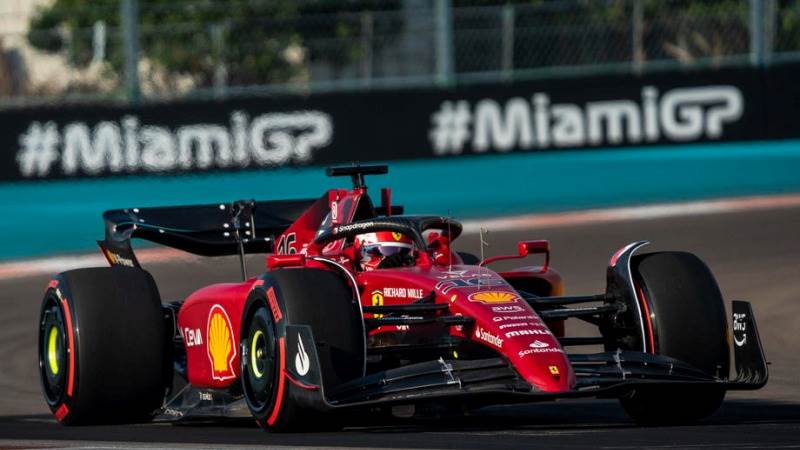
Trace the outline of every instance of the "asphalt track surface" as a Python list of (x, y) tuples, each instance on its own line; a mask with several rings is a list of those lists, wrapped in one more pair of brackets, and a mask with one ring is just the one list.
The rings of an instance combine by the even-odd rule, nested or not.
[[(249, 423), (180, 426), (161, 424), (67, 428), (56, 424), (42, 400), (36, 372), (36, 324), (40, 298), (48, 278), (43, 276), (0, 281), (0, 448), (90, 447), (95, 448), (211, 448), (260, 446), (394, 448), (594, 448), (622, 449), (643, 448), (800, 448), (800, 220), (800, 207), (767, 210), (584, 225), (488, 234), (490, 254), (513, 250), (517, 239), (549, 238), (553, 249), (552, 264), (566, 277), (568, 294), (597, 293), (604, 289), (604, 268), (613, 251), (631, 240), (648, 239), (653, 242), (649, 250), (685, 250), (698, 254), (714, 270), (726, 299), (752, 300), (772, 374), (768, 386), (760, 391), (730, 393), (719, 413), (693, 426), (635, 427), (615, 401), (572, 401), (487, 409), (471, 417), (451, 420), (397, 421), (364, 426), (363, 421), (336, 433), (270, 435)], [(165, 299), (179, 299), (201, 285), (218, 280), (237, 279), (238, 267), (234, 259), (180, 261), (149, 266)], [(463, 236), (460, 248), (477, 252), (477, 235)], [(253, 259), (251, 269), (260, 263)], [(576, 327), (572, 333), (584, 332)]]

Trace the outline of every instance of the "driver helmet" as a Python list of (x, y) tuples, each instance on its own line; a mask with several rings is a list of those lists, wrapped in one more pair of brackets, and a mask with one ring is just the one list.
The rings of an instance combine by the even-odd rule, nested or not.
[(385, 259), (389, 257), (400, 258), (410, 256), (413, 248), (413, 242), (400, 232), (383, 231), (356, 235), (354, 245), (360, 263), (365, 270), (373, 270), (378, 268)]

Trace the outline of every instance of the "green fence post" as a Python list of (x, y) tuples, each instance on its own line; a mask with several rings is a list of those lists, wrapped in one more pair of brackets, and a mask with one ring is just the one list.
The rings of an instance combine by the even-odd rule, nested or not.
[(129, 103), (133, 105), (139, 104), (141, 99), (141, 93), (138, 69), (139, 55), (139, 32), (138, 23), (139, 19), (138, 4), (138, 0), (120, 0), (120, 17), (125, 65), (126, 96)]
[(513, 74), (514, 67), (515, 17), (515, 10), (513, 4), (508, 3), (503, 6), (501, 11), (502, 19), (502, 69), (504, 78), (511, 79)]
[(765, 50), (765, 26), (764, 4), (763, 0), (750, 0), (749, 4), (750, 8), (750, 60), (752, 65), (759, 66), (764, 64)]
[(771, 64), (772, 56), (774, 45), (776, 29), (777, 9), (776, 0), (765, 0), (763, 24), (764, 28), (763, 47), (763, 63), (767, 65)]
[(227, 24), (223, 23), (215, 23), (210, 26), (209, 31), (212, 44), (213, 59), (215, 63), (213, 78), (213, 88), (214, 96), (219, 99), (225, 98), (227, 93), (228, 81), (228, 72), (225, 58), (226, 44)]
[(436, 0), (435, 4), (436, 56), (436, 79), (438, 84), (443, 85), (450, 85), (453, 81), (454, 64), (453, 57), (453, 36), (452, 7), (451, 0)]
[(633, 69), (635, 73), (641, 73), (643, 69), (645, 60), (644, 41), (644, 6), (642, 0), (633, 0), (631, 18), (631, 33)]

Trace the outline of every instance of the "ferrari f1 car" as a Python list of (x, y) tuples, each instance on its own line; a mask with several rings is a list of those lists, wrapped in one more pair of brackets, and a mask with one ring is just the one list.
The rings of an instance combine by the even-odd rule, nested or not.
[[(383, 189), (378, 207), (369, 197), (363, 176), (388, 173), (386, 165), (330, 168), (327, 175), (352, 177), (353, 189), (332, 189), (316, 200), (240, 201), (227, 204), (113, 210), (105, 212), (105, 240), (98, 242), (111, 267), (78, 269), (56, 275), (46, 288), (39, 324), (39, 370), (45, 398), (57, 420), (64, 424), (158, 420), (179, 421), (253, 416), (261, 427), (271, 431), (303, 430), (341, 426), (340, 417), (414, 407), (421, 411), (448, 408), (464, 411), (485, 406), (581, 397), (616, 398), (637, 423), (687, 422), (708, 416), (720, 406), (726, 391), (758, 389), (767, 383), (768, 372), (751, 305), (742, 301), (732, 301), (730, 328), (721, 294), (711, 272), (697, 256), (681, 252), (637, 253), (647, 242), (634, 242), (614, 252), (607, 269), (607, 290), (597, 295), (565, 296), (562, 277), (550, 266), (548, 241), (521, 241), (515, 254), (484, 259), (452, 250), (463, 226), (449, 217), (404, 215), (403, 207), (392, 204), (390, 189)], [(181, 301), (163, 302), (152, 276), (141, 268), (130, 244), (135, 237), (205, 256), (239, 255), (243, 280), (202, 287)], [(366, 265), (364, 250), (375, 251), (362, 236), (387, 233), (399, 243), (384, 258), (393, 264)], [(544, 263), (505, 271), (490, 270), (493, 262), (537, 255)], [(567, 319), (582, 320), (597, 327), (595, 337), (566, 336)], [(245, 254), (266, 253), (266, 272), (248, 277)]]

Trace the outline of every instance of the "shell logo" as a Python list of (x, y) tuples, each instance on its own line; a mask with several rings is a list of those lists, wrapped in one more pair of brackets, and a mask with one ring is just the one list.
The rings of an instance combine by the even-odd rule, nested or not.
[(396, 241), (400, 241), (402, 239), (403, 235), (402, 233), (396, 232), (392, 232), (392, 236)]
[(237, 377), (234, 371), (234, 362), (236, 355), (236, 346), (229, 317), (222, 306), (215, 304), (210, 308), (207, 329), (207, 347), (208, 355), (212, 370), (212, 379), (221, 381)]
[(490, 304), (507, 303), (516, 301), (519, 297), (514, 293), (503, 291), (480, 291), (469, 296), (470, 301)]

